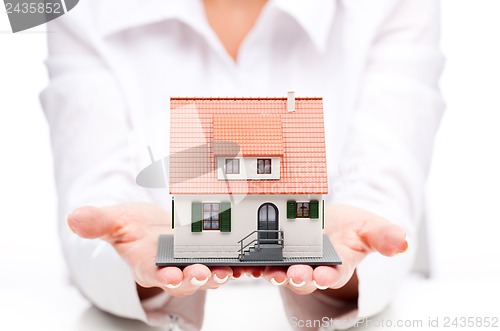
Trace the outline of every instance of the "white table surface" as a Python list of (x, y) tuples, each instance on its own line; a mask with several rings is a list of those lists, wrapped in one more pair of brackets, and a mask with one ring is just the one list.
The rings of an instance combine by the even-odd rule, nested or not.
[[(153, 330), (167, 330), (163, 328), (151, 328), (140, 322), (113, 317), (92, 307), (69, 282), (62, 260), (51, 255), (46, 255), (46, 259), (33, 259), (31, 263), (24, 263), (20, 257), (28, 259), (28, 251), (18, 247), (17, 255), (9, 257), (3, 250), (0, 289), (0, 330), (52, 330), (101, 331), (128, 330), (140, 331)], [(394, 323), (399, 320), (421, 320), (424, 327), (408, 328), (418, 330), (443, 330), (444, 328), (427, 328), (428, 320), (439, 318), (441, 325), (446, 317), (493, 316), (500, 318), (500, 284), (498, 280), (424, 280), (413, 278), (406, 282), (390, 307), (382, 314), (372, 318), (369, 326), (356, 328), (363, 331), (384, 329), (377, 322), (390, 320)], [(204, 330), (291, 330), (284, 313), (277, 288), (260, 280), (245, 279), (236, 281), (218, 290), (213, 290), (208, 293)], [(218, 313), (223, 306), (235, 311), (223, 316)], [(41, 257), (53, 249), (48, 248), (37, 252)], [(253, 313), (253, 318), (240, 317)], [(265, 320), (265, 328), (260, 327)], [(475, 328), (460, 328), (473, 330)]]

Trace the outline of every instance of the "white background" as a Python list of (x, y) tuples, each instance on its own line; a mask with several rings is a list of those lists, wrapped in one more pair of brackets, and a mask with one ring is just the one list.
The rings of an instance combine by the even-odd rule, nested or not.
[[(466, 289), (482, 288), (486, 293), (491, 286), (498, 290), (500, 275), (500, 90), (500, 0), (443, 0), (443, 49), (448, 60), (442, 80), (442, 87), (448, 107), (437, 138), (433, 165), (429, 179), (427, 199), (430, 225), (432, 268), (434, 284), (461, 284), (457, 290), (462, 302), (476, 299), (491, 300), (489, 294)], [(52, 176), (53, 172), (48, 129), (38, 100), (38, 94), (48, 82), (43, 62), (46, 56), (46, 34), (43, 27), (37, 27), (23, 33), (11, 34), (7, 17), (2, 8), (0, 15), (0, 272), (0, 317), (0, 329), (4, 329), (2, 323), (13, 323), (13, 329), (25, 330), (24, 325), (35, 322), (45, 326), (51, 325), (57, 329), (83, 329), (81, 321), (87, 321), (88, 328), (112, 330), (125, 328), (125, 324), (115, 320), (111, 322), (94, 310), (68, 284), (56, 234), (56, 198)], [(441, 294), (434, 285), (432, 294), (436, 297)], [(451, 291), (444, 291), (441, 296), (448, 296)], [(138, 329), (140, 324), (126, 324)], [(424, 285), (417, 292), (426, 291)]]

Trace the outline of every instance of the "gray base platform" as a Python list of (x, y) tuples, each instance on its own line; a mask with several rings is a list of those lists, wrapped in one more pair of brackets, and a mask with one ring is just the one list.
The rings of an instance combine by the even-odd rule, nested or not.
[(342, 262), (330, 241), (327, 235), (324, 235), (323, 242), (323, 258), (304, 258), (300, 257), (294, 258), (285, 258), (281, 261), (241, 261), (237, 258), (173, 258), (173, 244), (174, 240), (173, 235), (161, 235), (159, 239), (156, 263), (157, 266), (173, 266), (182, 267), (194, 264), (202, 264), (208, 266), (288, 266), (298, 264), (303, 264), (315, 266), (324, 265), (340, 265)]

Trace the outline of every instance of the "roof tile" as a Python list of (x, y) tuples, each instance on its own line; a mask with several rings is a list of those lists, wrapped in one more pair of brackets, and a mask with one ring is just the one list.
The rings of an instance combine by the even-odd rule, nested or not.
[[(322, 98), (296, 98), (296, 112), (287, 112), (286, 107), (286, 98), (171, 98), (170, 130), (170, 193), (175, 194), (321, 194), (327, 193), (327, 175), (322, 103)], [(214, 155), (245, 156), (281, 156), (280, 180), (221, 181), (217, 179), (217, 171)]]

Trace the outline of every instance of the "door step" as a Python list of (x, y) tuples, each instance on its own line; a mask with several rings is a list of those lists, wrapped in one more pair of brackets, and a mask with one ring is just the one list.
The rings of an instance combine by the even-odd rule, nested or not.
[(258, 249), (254, 246), (250, 247), (250, 249), (245, 251), (243, 256), (241, 260), (250, 261), (283, 261), (283, 249), (281, 245), (275, 244), (260, 244)]

